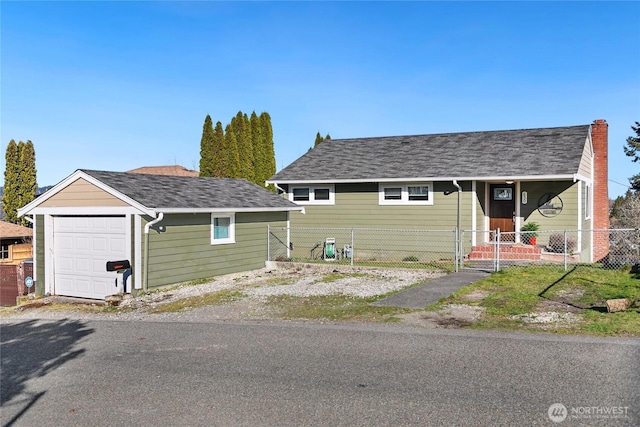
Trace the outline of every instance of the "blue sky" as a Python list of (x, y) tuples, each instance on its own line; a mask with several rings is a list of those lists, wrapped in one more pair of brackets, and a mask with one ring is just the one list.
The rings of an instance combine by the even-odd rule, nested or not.
[(640, 121), (640, 2), (127, 2), (0, 2), (1, 43), (1, 170), (8, 141), (32, 140), (36, 150), (39, 185), (53, 185), (79, 168), (126, 171), (140, 166), (178, 164), (197, 170), (203, 121), (207, 114), (226, 125), (239, 110), (246, 113), (266, 111), (271, 114), (278, 171), (311, 148), (317, 131), (338, 138), (530, 128), (586, 124), (603, 117), (609, 124), (610, 198), (626, 192), (629, 177), (640, 171), (640, 166), (624, 155), (623, 147), (635, 121)]

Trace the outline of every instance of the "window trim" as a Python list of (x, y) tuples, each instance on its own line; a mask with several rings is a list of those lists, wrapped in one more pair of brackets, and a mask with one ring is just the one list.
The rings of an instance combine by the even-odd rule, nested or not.
[[(210, 237), (211, 245), (215, 245), (230, 244), (236, 243), (235, 238), (235, 212), (221, 213), (217, 212), (211, 214)], [(215, 220), (218, 218), (229, 218), (229, 236), (225, 238), (215, 238)]]
[[(433, 182), (405, 182), (401, 183), (391, 182), (386, 183), (379, 183), (379, 205), (391, 205), (420, 206), (433, 205)], [(428, 187), (428, 192), (427, 194), (428, 200), (409, 200), (409, 187)], [(401, 188), (401, 198), (393, 200), (385, 199), (385, 188)]]
[(583, 196), (584, 200), (584, 219), (587, 220), (591, 219), (592, 199), (592, 189), (590, 184), (585, 182), (584, 185), (584, 192)]
[[(317, 185), (298, 185), (290, 187), (288, 193), (288, 198), (290, 201), (299, 205), (335, 205), (335, 186), (332, 184), (319, 184)], [(309, 201), (296, 201), (293, 196), (294, 190), (298, 189), (307, 189), (309, 192)], [(315, 190), (329, 190), (329, 200), (315, 200)]]

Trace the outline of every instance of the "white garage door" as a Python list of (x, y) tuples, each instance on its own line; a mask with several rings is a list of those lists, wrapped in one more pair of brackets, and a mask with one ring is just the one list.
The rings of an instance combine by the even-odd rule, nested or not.
[(114, 282), (117, 276), (115, 272), (106, 272), (106, 262), (127, 259), (126, 242), (125, 217), (86, 217), (54, 217), (54, 292), (58, 295), (62, 295), (96, 299), (104, 299), (106, 295), (110, 295), (119, 291)]

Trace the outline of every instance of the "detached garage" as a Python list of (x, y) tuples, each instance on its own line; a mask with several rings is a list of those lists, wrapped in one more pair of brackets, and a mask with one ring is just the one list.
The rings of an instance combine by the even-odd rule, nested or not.
[[(262, 268), (267, 258), (267, 226), (288, 226), (289, 211), (301, 211), (301, 207), (245, 180), (238, 179), (145, 175), (106, 171), (78, 170), (51, 189), (18, 211), (19, 216), (26, 216), (34, 222), (34, 276), (36, 293), (98, 299), (123, 291), (136, 293), (140, 291), (230, 273)], [(106, 271), (106, 262), (126, 259), (131, 265), (126, 283), (118, 273)]]

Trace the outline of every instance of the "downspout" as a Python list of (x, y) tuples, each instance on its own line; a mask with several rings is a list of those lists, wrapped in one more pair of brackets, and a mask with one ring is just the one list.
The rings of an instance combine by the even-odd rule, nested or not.
[(163, 220), (163, 216), (164, 216), (163, 212), (160, 212), (157, 218), (147, 223), (144, 228), (145, 240), (144, 268), (143, 290), (145, 293), (148, 289), (148, 272), (149, 262), (148, 258), (149, 248), (149, 228)]
[(27, 217), (29, 216), (24, 215), (23, 214), (23, 218), (30, 222), (32, 224), (34, 224), (34, 219), (32, 218)]
[(462, 251), (461, 244), (461, 229), (460, 231), (461, 215), (460, 209), (462, 189), (460, 185), (458, 184), (457, 180), (453, 180), (453, 185), (458, 189), (457, 208), (457, 221), (456, 225), (457, 235), (457, 260), (455, 270), (457, 273), (459, 270), (459, 266), (461, 263), (461, 255)]
[(281, 191), (283, 195), (284, 194), (287, 194), (287, 190), (286, 192), (283, 188), (276, 184), (273, 185), (277, 188), (276, 189)]

